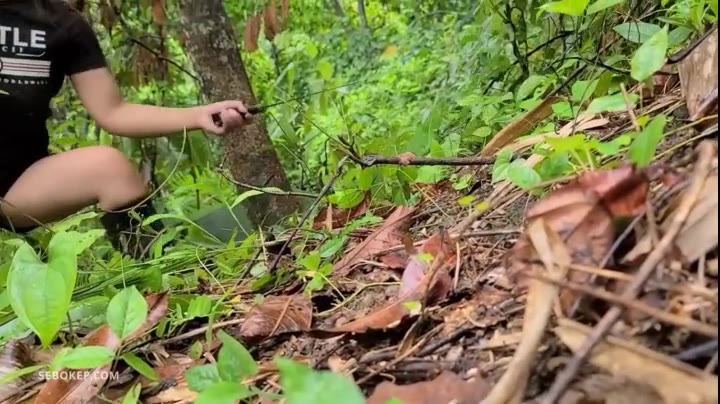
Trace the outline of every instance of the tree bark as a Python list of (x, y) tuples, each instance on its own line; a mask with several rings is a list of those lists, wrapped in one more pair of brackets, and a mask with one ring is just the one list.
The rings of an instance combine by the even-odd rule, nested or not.
[(364, 29), (369, 29), (368, 21), (367, 18), (365, 8), (364, 0), (357, 0), (357, 6), (359, 17), (360, 17), (361, 25)]
[[(208, 103), (232, 99), (239, 99), (247, 105), (257, 105), (256, 100), (240, 55), (234, 30), (225, 10), (223, 0), (180, 0), (181, 22), (187, 52), (201, 81), (202, 93)], [(226, 160), (234, 180), (260, 187), (275, 187), (285, 190), (289, 189), (288, 181), (272, 143), (260, 116), (255, 116), (252, 123), (241, 129), (232, 131), (224, 136), (224, 144)], [(268, 222), (272, 224), (282, 217), (295, 212), (300, 206), (297, 198), (264, 194), (250, 198), (246, 202), (249, 216), (256, 226)]]

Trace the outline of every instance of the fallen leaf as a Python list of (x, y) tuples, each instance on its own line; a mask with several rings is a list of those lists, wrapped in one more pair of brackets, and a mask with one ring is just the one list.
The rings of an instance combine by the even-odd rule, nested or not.
[(511, 143), (549, 116), (553, 111), (551, 106), (562, 98), (553, 96), (545, 99), (535, 107), (520, 116), (504, 127), (496, 134), (492, 138), (489, 143), (485, 146), (481, 152), (480, 156), (490, 156), (495, 154), (498, 150)]
[[(635, 215), (643, 212), (649, 184), (645, 174), (629, 165), (610, 170), (589, 172), (582, 175), (575, 181), (550, 193), (529, 209), (527, 215), (527, 222), (531, 223), (538, 219), (542, 218), (552, 231), (560, 235), (568, 249), (573, 263), (590, 266), (598, 266), (608, 252), (614, 240), (613, 217)], [(508, 277), (522, 288), (526, 286), (523, 277), (527, 270), (528, 264), (536, 260), (535, 252), (530, 245), (527, 234), (522, 234), (514, 246), (506, 255), (506, 265)], [(560, 295), (561, 305), (566, 312), (573, 306), (578, 294), (569, 290), (564, 290)], [(592, 275), (584, 272), (575, 271), (570, 276), (571, 282), (586, 283)]]
[[(57, 403), (70, 404), (75, 403), (79, 404), (88, 402), (99, 393), (107, 381), (112, 364), (100, 368), (89, 370), (74, 370), (64, 369), (60, 372), (67, 372), (68, 378), (54, 378), (49, 380), (38, 393), (34, 402), (36, 404), (53, 404)], [(157, 324), (168, 311), (168, 295), (164, 293), (146, 296), (146, 301), (148, 305), (148, 315), (144, 323), (123, 341), (113, 333), (107, 324), (100, 327), (91, 333), (84, 339), (83, 346), (103, 346), (116, 352), (123, 343), (128, 343), (138, 338)]]
[[(697, 260), (718, 246), (718, 176), (716, 175), (707, 178), (698, 200), (691, 211), (683, 227), (676, 238), (675, 244), (683, 256), (685, 262), (690, 263), (697, 261)], [(674, 213), (661, 225), (661, 231), (666, 232), (671, 224), (674, 217)]]
[(370, 193), (368, 192), (360, 203), (351, 209), (341, 209), (331, 205), (324, 207), (318, 214), (313, 222), (313, 229), (318, 230), (325, 227), (330, 231), (344, 226), (345, 224), (362, 215), (366, 212), (370, 206)]
[(245, 50), (248, 52), (255, 52), (258, 48), (258, 41), (260, 25), (260, 15), (254, 15), (247, 18), (244, 34), (244, 40)]
[(455, 373), (448, 371), (444, 371), (434, 379), (427, 381), (406, 385), (399, 385), (386, 381), (379, 384), (365, 404), (385, 404), (394, 399), (410, 404), (437, 404), (441, 403), (468, 404), (475, 404), (481, 401), (489, 390), (490, 385), (485, 380), (480, 378), (467, 382)]
[[(443, 259), (442, 263), (437, 265), (447, 266), (455, 261), (455, 248), (446, 232), (438, 232), (426, 240), (417, 253), (412, 256), (402, 276), (401, 287), (396, 300), (367, 315), (327, 331), (333, 333), (341, 333), (350, 332), (355, 333), (364, 332), (370, 329), (381, 329), (390, 328), (396, 325), (404, 318), (412, 312), (407, 303), (414, 302), (420, 303), (426, 296), (427, 288), (433, 273), (430, 269), (437, 259)], [(429, 290), (428, 304), (430, 304), (441, 299), (448, 293), (450, 285), (450, 277), (442, 266), (438, 271)]]
[(625, 378), (612, 376), (604, 374), (593, 374), (571, 386), (560, 400), (558, 404), (656, 404), (662, 402), (662, 398), (657, 393), (651, 386), (636, 383)]
[(268, 40), (272, 41), (274, 38), (280, 31), (278, 24), (277, 14), (276, 9), (275, 1), (271, 0), (265, 8), (263, 13), (264, 25), (264, 29), (265, 35)]
[(334, 265), (333, 272), (333, 276), (344, 276), (349, 272), (354, 264), (361, 260), (366, 259), (374, 255), (400, 243), (404, 233), (404, 229), (409, 223), (412, 214), (416, 211), (416, 207), (398, 206), (383, 223), (382, 225), (371, 234), (361, 243), (357, 245), (339, 261)]
[(153, 22), (158, 25), (164, 25), (167, 23), (167, 19), (165, 9), (165, 0), (151, 0), (151, 7)]
[(248, 314), (246, 320), (242, 325), (239, 332), (242, 338), (249, 341), (255, 341), (269, 336), (277, 325), (274, 335), (290, 332), (301, 331), (309, 331), (312, 321), (312, 303), (309, 298), (303, 295), (295, 295), (293, 296), (266, 296), (262, 303), (253, 307)]
[[(631, 342), (609, 336), (597, 344), (591, 353), (589, 361), (593, 364), (615, 375), (621, 376), (640, 384), (652, 386), (663, 399), (664, 404), (709, 403), (718, 403), (718, 377), (664, 355)], [(577, 352), (583, 344), (591, 331), (589, 327), (571, 320), (560, 318), (554, 332), (573, 352)]]

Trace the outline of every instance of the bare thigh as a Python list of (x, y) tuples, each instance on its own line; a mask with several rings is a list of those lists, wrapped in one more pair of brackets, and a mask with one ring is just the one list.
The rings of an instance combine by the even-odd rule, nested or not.
[(7, 202), (2, 205), (2, 213), (12, 226), (20, 228), (38, 225), (36, 219), (42, 223), (50, 223), (64, 218), (86, 207), (97, 204), (104, 210), (117, 210), (145, 196), (147, 191), (138, 172), (119, 150), (101, 145), (77, 149), (51, 156), (38, 161), (27, 169), (10, 188), (4, 198)]

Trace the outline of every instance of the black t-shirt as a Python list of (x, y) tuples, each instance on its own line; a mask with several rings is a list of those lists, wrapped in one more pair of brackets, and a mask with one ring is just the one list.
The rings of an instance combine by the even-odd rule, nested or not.
[(60, 90), (66, 77), (78, 73), (106, 66), (106, 61), (94, 31), (83, 15), (63, 0), (0, 0), (0, 178), (8, 172), (25, 169), (31, 163), (47, 154), (49, 141), (46, 122), (50, 114), (49, 103)]

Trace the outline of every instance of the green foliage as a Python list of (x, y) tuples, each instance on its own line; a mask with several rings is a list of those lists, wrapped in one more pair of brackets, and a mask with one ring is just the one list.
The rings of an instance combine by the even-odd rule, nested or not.
[(63, 349), (55, 356), (51, 364), (51, 368), (56, 369), (61, 369), (65, 368), (72, 369), (94, 369), (109, 364), (114, 359), (115, 353), (111, 350), (103, 346), (83, 346), (70, 349)]
[(343, 404), (365, 404), (365, 398), (359, 388), (347, 378), (335, 373), (327, 371), (314, 371), (306, 366), (288, 359), (278, 358), (276, 362), (280, 375), (280, 381), (287, 404), (315, 403), (320, 404), (336, 404), (340, 398)]
[(629, 148), (629, 157), (635, 164), (641, 167), (645, 166), (653, 160), (657, 147), (662, 139), (664, 134), (664, 129), (666, 122), (666, 117), (663, 115), (658, 115), (636, 136)]
[(667, 26), (653, 34), (635, 53), (631, 62), (631, 75), (635, 80), (642, 81), (648, 78), (665, 65), (665, 58), (668, 47), (668, 35)]
[(111, 330), (120, 338), (123, 339), (133, 333), (146, 319), (148, 307), (147, 303), (135, 286), (131, 286), (122, 290), (113, 297), (110, 302), (107, 309), (107, 320)]

